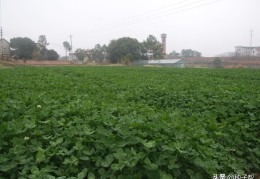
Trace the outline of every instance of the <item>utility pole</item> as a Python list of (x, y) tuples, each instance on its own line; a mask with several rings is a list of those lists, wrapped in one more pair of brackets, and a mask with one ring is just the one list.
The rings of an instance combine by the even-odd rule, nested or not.
[(1, 60), (4, 60), (4, 55), (3, 48), (4, 50), (3, 45), (3, 38), (2, 23), (2, 12), (1, 14), (2, 10), (2, 5), (1, 0), (0, 1), (0, 32), (1, 40), (0, 38), (1, 42)]
[(73, 58), (73, 54), (72, 41), (72, 35), (70, 33), (70, 37), (69, 35), (70, 39), (70, 41), (71, 49), (69, 55), (69, 60), (71, 60), (72, 62)]
[(72, 40), (72, 35), (70, 33), (70, 37), (71, 47), (71, 52), (69, 56), (70, 60), (73, 61), (73, 53)]
[(4, 52), (3, 48), (4, 50), (3, 45), (3, 35), (2, 26), (0, 30), (1, 40), (0, 38), (1, 42), (1, 60), (4, 60), (3, 56), (4, 58)]
[(253, 33), (253, 29), (250, 29), (250, 47), (252, 47), (252, 43)]

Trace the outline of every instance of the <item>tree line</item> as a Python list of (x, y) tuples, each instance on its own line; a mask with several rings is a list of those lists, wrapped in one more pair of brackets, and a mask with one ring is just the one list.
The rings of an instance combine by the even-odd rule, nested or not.
[[(145, 41), (141, 42), (134, 38), (127, 37), (123, 37), (115, 40), (111, 40), (109, 44), (107, 45), (103, 45), (97, 44), (93, 49), (89, 49), (85, 50), (80, 48), (75, 50), (75, 56), (76, 56), (78, 60), (84, 61), (84, 59), (93, 60), (100, 62), (104, 60), (105, 59), (109, 60), (111, 63), (124, 63), (126, 64), (131, 62), (135, 60), (139, 60), (158, 59), (163, 58), (163, 47), (161, 43), (157, 40), (155, 36), (151, 35), (149, 35)], [(63, 45), (67, 55), (67, 51), (70, 51), (70, 47), (67, 42), (64, 42)]]
[[(179, 53), (172, 51), (168, 56), (163, 53), (163, 45), (157, 40), (155, 36), (149, 35), (143, 42), (139, 42), (137, 39), (128, 37), (123, 37), (115, 40), (111, 40), (108, 45), (102, 45), (98, 44), (92, 49), (87, 49), (87, 50), (79, 48), (75, 50), (75, 55), (77, 59), (83, 62), (84, 59), (97, 61), (97, 62), (101, 62), (105, 59), (109, 60), (112, 63), (123, 63), (127, 64), (133, 61), (143, 60), (156, 59), (161, 59), (165, 57), (168, 58), (182, 58), (201, 57), (201, 53), (195, 50), (189, 49), (184, 49)], [(64, 42), (63, 45), (67, 55), (67, 51), (70, 51), (71, 48), (68, 42)]]
[(37, 43), (30, 39), (31, 38), (23, 37), (25, 38), (19, 37), (10, 39), (11, 54), (14, 58), (19, 59), (28, 59), (47, 60), (57, 60), (59, 57), (58, 53), (55, 50), (51, 49), (47, 49), (48, 43), (45, 35), (40, 35), (38, 40)]
[(175, 51), (171, 51), (173, 52), (169, 53), (169, 58), (181, 58), (181, 57), (185, 58), (200, 57), (201, 57), (201, 52), (195, 51), (197, 50), (188, 49), (184, 49), (179, 53)]
[[(68, 52), (69, 52), (76, 56), (77, 59), (81, 61), (88, 60), (94, 61), (101, 62), (105, 59), (112, 63), (122, 63), (127, 64), (133, 61), (155, 59), (161, 59), (165, 57), (170, 58), (178, 58), (182, 57), (186, 58), (193, 57), (200, 57), (201, 53), (197, 51), (189, 49), (184, 49), (179, 53), (173, 50), (168, 56), (163, 53), (163, 45), (157, 40), (155, 36), (149, 35), (143, 42), (139, 42), (137, 39), (128, 37), (123, 37), (115, 40), (111, 40), (108, 45), (103, 45), (97, 44), (94, 48), (90, 49), (84, 49), (80, 48), (76, 49), (74, 53), (72, 53), (72, 48), (70, 43), (66, 41), (63, 42), (63, 46), (65, 50), (66, 55), (66, 59), (68, 59)], [(55, 50), (46, 48), (49, 44), (47, 40), (45, 35), (40, 35), (38, 39), (37, 43), (26, 37), (24, 38), (18, 37), (10, 40), (11, 54), (18, 59), (26, 59), (49, 60), (57, 60), (59, 57), (58, 53)]]

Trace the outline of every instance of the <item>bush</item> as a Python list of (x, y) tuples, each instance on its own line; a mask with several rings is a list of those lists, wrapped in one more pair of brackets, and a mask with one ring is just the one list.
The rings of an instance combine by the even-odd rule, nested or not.
[(218, 68), (224, 67), (222, 65), (222, 60), (218, 57), (216, 57), (213, 61), (214, 66)]
[(56, 51), (51, 49), (52, 50), (47, 50), (46, 55), (48, 60), (58, 60), (59, 56), (57, 52)]

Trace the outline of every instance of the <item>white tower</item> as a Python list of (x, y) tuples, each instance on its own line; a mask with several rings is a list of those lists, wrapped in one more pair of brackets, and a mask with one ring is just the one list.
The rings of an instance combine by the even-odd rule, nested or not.
[(167, 34), (161, 34), (161, 39), (163, 47), (163, 55), (166, 55), (166, 42)]

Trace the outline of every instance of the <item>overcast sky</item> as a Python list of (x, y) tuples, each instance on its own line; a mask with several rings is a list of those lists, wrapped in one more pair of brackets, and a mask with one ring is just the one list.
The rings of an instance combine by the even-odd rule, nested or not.
[(239, 45), (250, 46), (250, 29), (253, 29), (252, 46), (260, 46), (260, 0), (95, 0), (97, 1), (89, 0), (1, 0), (1, 25), (3, 26), (4, 38), (8, 40), (15, 37), (28, 37), (37, 42), (39, 35), (46, 35), (47, 40), (50, 44), (47, 48), (56, 50), (61, 55), (66, 54), (62, 44), (65, 40), (70, 42), (69, 34), (73, 35), (73, 50), (80, 48), (88, 49), (92, 48), (97, 44), (109, 44), (110, 40), (122, 37), (130, 37), (138, 39), (141, 42), (146, 39), (149, 34), (154, 35), (157, 39), (161, 41), (160, 34), (167, 33), (167, 54), (173, 50), (180, 52), (183, 49), (193, 49), (202, 52), (202, 56), (214, 56), (226, 52), (234, 51), (234, 47)]

